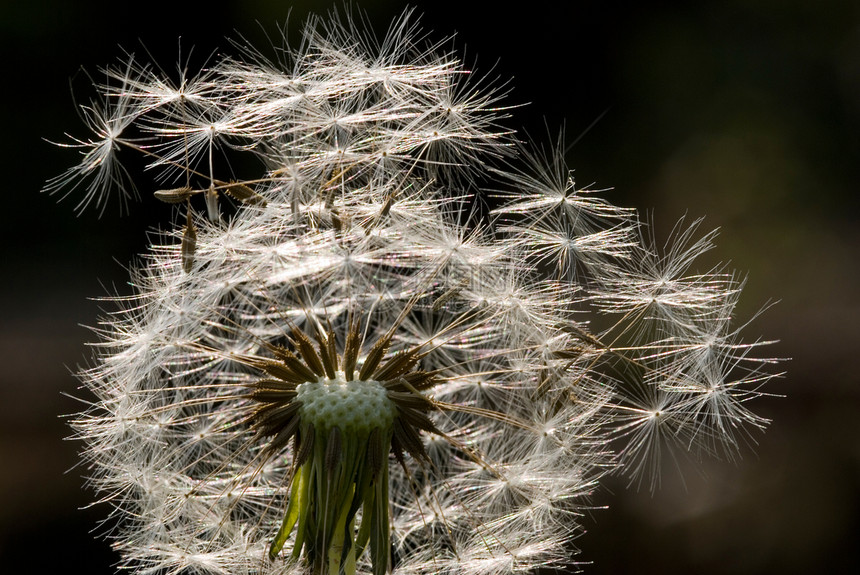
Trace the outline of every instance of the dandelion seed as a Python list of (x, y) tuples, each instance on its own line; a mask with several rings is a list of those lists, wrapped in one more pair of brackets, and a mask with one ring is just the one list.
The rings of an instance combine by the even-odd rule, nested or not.
[(158, 190), (154, 192), (154, 196), (161, 201), (168, 203), (182, 203), (189, 199), (194, 194), (202, 192), (202, 190), (194, 190), (186, 185), (182, 187), (164, 190)]
[(81, 116), (92, 135), (87, 139), (80, 139), (69, 136), (72, 143), (58, 144), (64, 147), (78, 148), (83, 155), (82, 161), (62, 174), (49, 180), (43, 190), (50, 193), (63, 192), (63, 199), (82, 184), (86, 187), (84, 195), (75, 208), (79, 213), (93, 204), (101, 213), (105, 209), (108, 192), (118, 191), (123, 201), (138, 194), (132, 178), (118, 160), (117, 155), (125, 141), (124, 136), (126, 129), (136, 121), (140, 112), (126, 97), (111, 101), (105, 96), (103, 100), (95, 100), (88, 105), (80, 105), (79, 110)]

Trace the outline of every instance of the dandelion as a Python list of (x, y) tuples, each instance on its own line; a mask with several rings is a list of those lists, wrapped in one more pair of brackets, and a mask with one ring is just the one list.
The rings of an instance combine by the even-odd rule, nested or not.
[[(154, 198), (177, 205), (177, 220), (131, 272), (135, 294), (111, 298), (119, 307), (99, 325), (94, 363), (79, 376), (96, 399), (72, 421), (100, 501), (110, 504), (115, 527), (107, 532), (125, 567), (136, 573), (276, 574), (435, 573), (494, 575), (568, 563), (598, 481), (609, 472), (654, 478), (663, 449), (734, 454), (745, 436), (767, 423), (746, 406), (774, 374), (766, 370), (775, 360), (752, 358), (761, 342), (745, 343), (730, 321), (742, 284), (720, 266), (704, 273), (691, 272), (695, 257), (711, 247), (713, 233), (694, 241), (696, 225), (678, 232), (662, 253), (647, 241), (637, 214), (576, 187), (558, 152), (532, 151), (503, 126), (502, 94), (474, 80), (453, 53), (421, 47), (419, 30), (406, 13), (378, 43), (346, 19), (310, 20), (300, 50), (284, 47), (277, 62), (245, 47), (242, 60), (225, 57), (197, 76), (172, 80), (129, 57), (124, 66), (107, 68), (111, 84), (100, 86), (106, 104), (90, 123), (94, 137), (74, 141), (86, 149), (83, 163), (48, 183), (47, 190), (69, 192), (86, 180), (84, 205), (128, 192), (116, 151), (138, 152), (149, 162)], [(227, 162), (239, 155), (253, 156), (263, 168), (251, 177), (237, 178)], [(495, 179), (492, 194), (475, 183)]]

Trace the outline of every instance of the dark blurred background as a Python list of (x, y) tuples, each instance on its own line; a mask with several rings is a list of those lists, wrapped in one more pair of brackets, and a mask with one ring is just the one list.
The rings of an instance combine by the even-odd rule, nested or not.
[[(793, 359), (768, 390), (786, 398), (760, 398), (752, 408), (774, 421), (755, 450), (747, 449), (738, 463), (705, 462), (703, 472), (667, 473), (660, 492), (626, 490), (624, 481), (611, 482), (593, 498), (599, 509), (584, 519), (588, 532), (578, 540), (585, 573), (857, 573), (860, 526), (860, 389), (858, 385), (860, 248), (860, 3), (851, 1), (739, 0), (712, 3), (520, 2), (514, 10), (499, 3), (438, 0), (417, 6), (435, 39), (456, 34), (455, 44), (476, 72), (513, 80), (509, 103), (525, 103), (511, 123), (538, 138), (554, 137), (563, 123), (578, 185), (602, 188), (613, 202), (655, 212), (659, 238), (684, 213), (722, 230), (715, 256), (751, 274), (740, 309), (747, 318), (772, 299), (781, 301), (749, 327), (746, 334), (782, 340), (768, 352)], [(115, 558), (105, 542), (91, 537), (107, 508), (82, 509), (94, 495), (83, 490), (76, 443), (62, 440), (70, 433), (60, 414), (77, 412), (83, 404), (63, 394), (83, 396), (70, 372), (85, 359), (98, 305), (86, 298), (125, 286), (127, 264), (147, 246), (145, 229), (168, 222), (169, 210), (146, 203), (121, 219), (114, 203), (100, 220), (95, 212), (74, 216), (75, 197), (61, 203), (39, 192), (44, 180), (74, 164), (77, 155), (41, 140), (63, 140), (63, 132), (82, 133), (70, 93), (70, 78), (82, 102), (90, 96), (81, 66), (91, 73), (130, 50), (142, 54), (144, 45), (164, 68), (173, 70), (180, 36), (184, 52), (193, 45), (192, 68), (212, 52), (232, 50), (224, 38), (242, 36), (259, 45), (290, 15), (289, 29), (295, 33), (307, 13), (328, 11), (331, 3), (258, 0), (214, 0), (196, 7), (182, 2), (71, 2), (64, 0), (7, 0), (0, 4), (2, 171), (2, 273), (0, 305), (0, 572), (109, 575)], [(365, 0), (360, 5), (380, 32), (405, 7), (400, 1)]]

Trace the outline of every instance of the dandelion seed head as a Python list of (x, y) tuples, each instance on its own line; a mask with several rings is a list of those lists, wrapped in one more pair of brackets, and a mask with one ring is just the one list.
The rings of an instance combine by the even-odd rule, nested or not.
[[(223, 574), (372, 573), (500, 575), (570, 564), (571, 542), (585, 529), (582, 518), (604, 474), (621, 473), (655, 486), (663, 453), (701, 451), (732, 457), (751, 431), (767, 424), (747, 406), (770, 378), (774, 360), (753, 357), (763, 342), (745, 343), (731, 321), (743, 282), (722, 266), (696, 272), (695, 258), (713, 247), (714, 232), (697, 238), (698, 224), (679, 226), (661, 249), (635, 213), (576, 187), (560, 151), (517, 143), (502, 122), (510, 111), (502, 91), (425, 38), (407, 12), (381, 40), (370, 37), (346, 16), (310, 20), (299, 48), (283, 47), (274, 61), (246, 45), (194, 76), (182, 62), (177, 80), (128, 56), (99, 87), (108, 105), (84, 109), (93, 138), (74, 142), (84, 153), (83, 162), (49, 183), (46, 189), (67, 193), (87, 181), (83, 204), (103, 205), (112, 188), (129, 193), (118, 151), (142, 155), (148, 164), (137, 185), (151, 180), (155, 198), (175, 205), (177, 218), (132, 270), (133, 295), (109, 298), (118, 307), (99, 323), (93, 364), (78, 375), (94, 398), (72, 423), (100, 501), (109, 502), (115, 526), (109, 534), (125, 568), (134, 573)], [(238, 156), (255, 158), (259, 173), (237, 180), (229, 161)], [(492, 194), (476, 183), (491, 180)]]

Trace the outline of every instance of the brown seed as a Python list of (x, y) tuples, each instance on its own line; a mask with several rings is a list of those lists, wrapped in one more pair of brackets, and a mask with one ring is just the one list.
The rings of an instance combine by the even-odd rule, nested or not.
[(294, 401), (286, 404), (280, 403), (272, 403), (264, 406), (253, 412), (253, 424), (256, 428), (260, 428), (266, 435), (273, 435), (279, 432), (283, 426), (296, 417), (302, 404), (298, 401)]
[(316, 381), (316, 375), (304, 362), (294, 354), (282, 346), (271, 345), (267, 346), (278, 359), (283, 362), (285, 367), (295, 373), (298, 380), (287, 380), (299, 383), (307, 381)]
[(414, 457), (417, 461), (429, 461), (429, 457), (426, 452), (419, 435), (415, 429), (401, 418), (397, 418), (394, 422), (394, 433), (393, 437), (397, 439), (404, 450)]
[(299, 351), (306, 366), (318, 376), (324, 375), (325, 371), (321, 360), (308, 336), (300, 329), (296, 327), (292, 331), (293, 342)]
[(427, 355), (427, 352), (420, 352), (420, 346), (411, 349), (399, 352), (392, 357), (379, 369), (373, 374), (377, 380), (382, 381), (394, 379), (410, 371), (421, 359)]
[(314, 379), (313, 374), (305, 372), (297, 373), (288, 362), (280, 362), (263, 360), (256, 363), (255, 367), (263, 370), (267, 373), (285, 382), (290, 382), (296, 384), (302, 383), (310, 379)]
[[(336, 337), (330, 325), (324, 342), (320, 342), (320, 354), (326, 364), (327, 376), (333, 380), (335, 376), (335, 372), (338, 370), (338, 358)], [(331, 369), (331, 373), (329, 373), (329, 369)]]
[(352, 380), (354, 375), (354, 371), (361, 345), (361, 340), (360, 323), (357, 319), (351, 322), (344, 347), (343, 358), (343, 370), (347, 380)]
[(439, 384), (442, 380), (437, 377), (438, 373), (437, 371), (428, 372), (419, 370), (408, 373), (395, 380), (390, 380), (383, 383), (384, 388), (390, 390), (406, 392), (423, 391), (431, 388)]
[(404, 408), (398, 408), (400, 416), (403, 419), (404, 423), (413, 428), (435, 434), (440, 434), (439, 430), (432, 421), (424, 414), (412, 409)]
[(228, 195), (244, 204), (266, 206), (267, 202), (265, 198), (255, 192), (248, 186), (244, 184), (236, 182), (230, 182), (227, 186), (225, 191)]
[(187, 210), (186, 222), (181, 243), (181, 254), (182, 266), (185, 273), (190, 273), (193, 266), (197, 243), (197, 236), (190, 209)]
[(390, 343), (392, 334), (390, 333), (383, 336), (376, 341), (369, 352), (365, 361), (360, 371), (359, 376), (359, 380), (367, 380), (376, 370), (382, 358), (386, 352)]
[(434, 301), (432, 308), (434, 312), (437, 312), (443, 308), (447, 302), (459, 294), (459, 292), (467, 286), (469, 282), (466, 278), (462, 278), (459, 283), (442, 294)]
[(262, 389), (258, 389), (251, 394), (251, 398), (256, 401), (273, 403), (290, 402), (297, 396), (297, 392), (293, 390)]
[(274, 437), (266, 448), (268, 452), (273, 454), (286, 446), (292, 437), (296, 435), (300, 422), (300, 417), (292, 417), (277, 430), (277, 435)]
[(202, 192), (202, 190), (194, 190), (186, 185), (185, 187), (173, 188), (175, 189), (158, 190), (154, 192), (154, 196), (159, 200), (166, 203), (173, 204), (181, 203), (188, 199), (193, 195)]
[(434, 403), (428, 398), (422, 395), (409, 392), (402, 392), (389, 390), (386, 395), (390, 400), (397, 404), (399, 408), (406, 408), (427, 411), (435, 409)]

